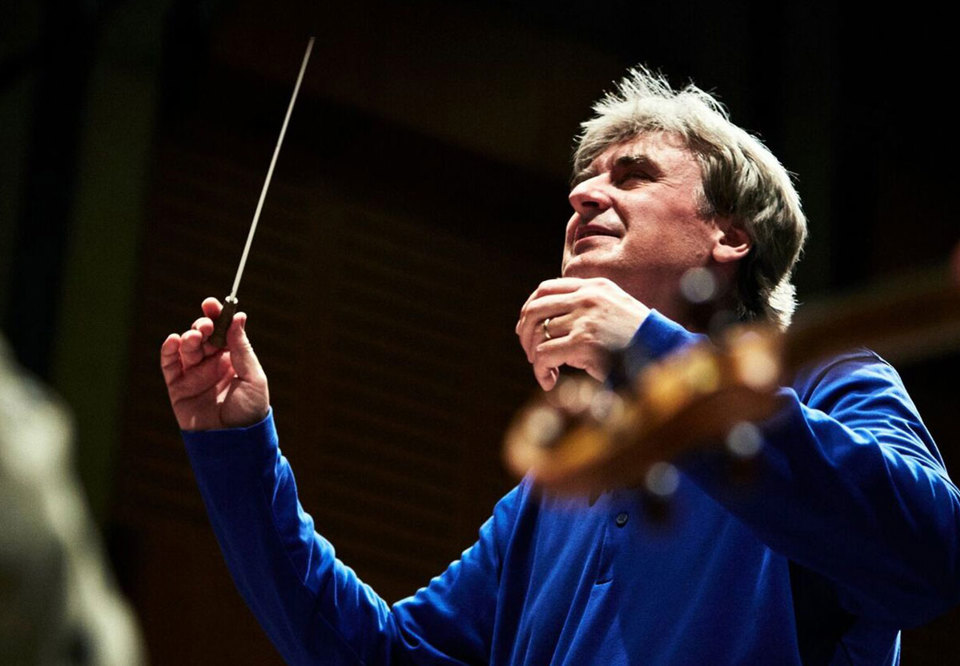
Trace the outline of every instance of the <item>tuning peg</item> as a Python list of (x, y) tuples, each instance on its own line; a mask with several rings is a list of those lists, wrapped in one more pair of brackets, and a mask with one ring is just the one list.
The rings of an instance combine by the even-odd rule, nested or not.
[(696, 267), (688, 270), (682, 275), (679, 284), (680, 295), (688, 305), (687, 317), (697, 330), (705, 331), (712, 337), (719, 335), (724, 329), (737, 321), (737, 314), (724, 305), (728, 303), (731, 286), (730, 279), (708, 267)]
[(738, 459), (747, 460), (754, 458), (758, 455), (763, 446), (763, 436), (759, 428), (751, 422), (741, 421), (733, 426), (729, 431), (725, 439), (725, 445), (728, 452)]
[(658, 462), (651, 465), (644, 476), (644, 489), (653, 496), (667, 500), (673, 496), (679, 486), (679, 482), (680, 478), (678, 469), (672, 463), (662, 462)]
[(643, 493), (642, 504), (645, 516), (651, 522), (661, 524), (668, 522), (671, 515), (672, 500), (679, 486), (680, 476), (678, 469), (672, 464), (665, 462), (657, 462), (650, 466), (645, 475), (641, 489)]
[(764, 439), (761, 431), (754, 423), (743, 421), (734, 425), (728, 432), (724, 440), (725, 450), (728, 455), (731, 479), (735, 482), (742, 484), (752, 481), (756, 474), (756, 461), (764, 445)]
[(714, 272), (706, 267), (696, 267), (688, 270), (681, 277), (679, 286), (681, 295), (691, 304), (703, 304), (714, 300), (718, 295), (720, 284)]

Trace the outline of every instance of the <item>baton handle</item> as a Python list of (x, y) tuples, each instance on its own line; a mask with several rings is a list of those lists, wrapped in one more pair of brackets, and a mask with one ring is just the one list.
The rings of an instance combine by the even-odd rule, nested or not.
[(226, 348), (226, 336), (238, 306), (238, 299), (233, 296), (227, 296), (224, 301), (224, 305), (220, 314), (214, 323), (214, 330), (208, 341), (212, 345), (218, 348)]

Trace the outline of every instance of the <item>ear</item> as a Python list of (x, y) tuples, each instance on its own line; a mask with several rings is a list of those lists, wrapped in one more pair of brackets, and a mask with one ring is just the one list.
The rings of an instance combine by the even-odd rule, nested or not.
[(723, 264), (737, 261), (747, 256), (753, 244), (747, 233), (742, 227), (731, 220), (725, 218), (717, 221), (717, 233), (712, 251), (713, 259), (717, 262)]

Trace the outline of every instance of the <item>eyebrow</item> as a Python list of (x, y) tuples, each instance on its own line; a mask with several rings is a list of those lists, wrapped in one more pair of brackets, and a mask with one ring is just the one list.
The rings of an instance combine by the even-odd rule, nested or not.
[[(612, 170), (622, 170), (637, 167), (642, 167), (650, 172), (651, 177), (657, 178), (663, 175), (663, 171), (659, 164), (653, 159), (647, 155), (642, 153), (636, 153), (618, 157), (614, 162)], [(599, 175), (599, 170), (595, 167), (591, 165), (574, 175), (570, 184), (571, 190), (581, 183)]]
[(662, 175), (663, 171), (659, 164), (653, 159), (647, 155), (642, 153), (621, 156), (616, 159), (614, 163), (614, 169), (623, 169), (640, 166), (649, 171), (652, 177), (658, 177)]

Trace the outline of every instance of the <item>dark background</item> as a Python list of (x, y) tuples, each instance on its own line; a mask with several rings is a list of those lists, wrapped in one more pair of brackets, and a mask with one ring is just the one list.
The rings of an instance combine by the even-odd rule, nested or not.
[[(797, 178), (812, 236), (796, 278), (804, 303), (942, 264), (960, 237), (956, 215), (953, 23), (915, 3), (898, 14), (742, 0), (722, 3), (515, 1), (306, 2), (65, 1), (0, 3), (0, 299), (6, 335), (22, 363), (53, 385), (75, 412), (77, 469), (104, 533), (121, 583), (139, 613), (154, 663), (260, 664), (279, 661), (232, 588), (209, 528), (170, 412), (157, 365), (158, 346), (168, 332), (189, 327), (204, 296), (227, 294), (308, 34), (318, 39), (239, 296), (269, 378), (286, 454), (294, 462), (304, 504), (347, 562), (390, 602), (413, 592), (472, 542), (476, 529), (511, 482), (499, 465), (500, 438), (509, 417), (535, 387), (512, 332), (518, 309), (537, 282), (558, 272), (571, 139), (593, 100), (638, 61), (663, 70), (675, 84), (691, 80), (719, 95), (737, 123), (759, 134)], [(956, 477), (960, 452), (955, 421), (957, 353), (939, 353), (899, 367)], [(957, 614), (904, 634), (904, 663), (941, 663), (957, 650)]]

